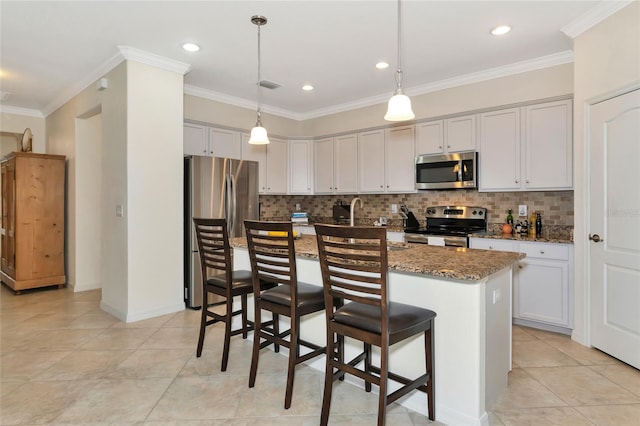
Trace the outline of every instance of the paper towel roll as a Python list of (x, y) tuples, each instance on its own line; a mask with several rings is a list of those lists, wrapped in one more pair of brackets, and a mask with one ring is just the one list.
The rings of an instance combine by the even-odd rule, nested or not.
[(444, 237), (430, 237), (432, 236), (428, 237), (428, 245), (445, 246), (445, 241)]

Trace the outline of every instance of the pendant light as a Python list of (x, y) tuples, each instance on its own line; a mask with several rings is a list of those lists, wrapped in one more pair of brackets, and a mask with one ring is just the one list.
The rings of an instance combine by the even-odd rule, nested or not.
[(412, 110), (410, 98), (402, 93), (402, 79), (403, 75), (401, 59), (401, 35), (402, 31), (401, 22), (401, 1), (398, 0), (397, 5), (398, 10), (397, 15), (397, 64), (398, 68), (395, 75), (395, 78), (397, 86), (395, 93), (388, 102), (388, 109), (384, 117), (385, 120), (390, 121), (404, 121), (414, 119), (415, 115)]
[(257, 92), (257, 120), (255, 126), (251, 131), (249, 142), (249, 144), (254, 144), (258, 145), (263, 144), (269, 144), (269, 141), (266, 129), (262, 126), (261, 119), (261, 86), (260, 84), (261, 80), (260, 67), (261, 69), (260, 42), (260, 28), (262, 25), (266, 25), (267, 21), (266, 17), (259, 15), (255, 15), (251, 17), (251, 22), (258, 27), (258, 69)]

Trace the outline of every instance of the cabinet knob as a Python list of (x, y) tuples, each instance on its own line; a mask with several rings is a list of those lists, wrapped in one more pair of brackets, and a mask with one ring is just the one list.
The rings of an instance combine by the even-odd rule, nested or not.
[(524, 181), (528, 184), (529, 184), (529, 180)]
[(518, 266), (519, 269), (523, 269), (523, 267), (520, 263)]
[(437, 147), (440, 149), (441, 149), (444, 147), (441, 145)]
[(545, 254), (545, 252), (541, 250), (540, 249), (540, 254)]
[(383, 185), (380, 185), (380, 188), (383, 188)]
[(451, 148), (451, 146), (449, 145), (447, 145), (447, 148)]
[(494, 248), (491, 246), (488, 247), (490, 251), (491, 250)]
[(517, 185), (519, 183), (517, 179), (516, 178), (515, 182)]
[(208, 152), (205, 150), (207, 149), (203, 150), (203, 154), (204, 153)]

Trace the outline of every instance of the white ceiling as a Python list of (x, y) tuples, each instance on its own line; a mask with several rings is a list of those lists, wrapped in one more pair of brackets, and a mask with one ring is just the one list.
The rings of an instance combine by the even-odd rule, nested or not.
[[(0, 5), (0, 85), (3, 109), (38, 111), (46, 115), (99, 77), (105, 65), (119, 53), (118, 46), (128, 46), (192, 65), (185, 79), (185, 90), (253, 108), (256, 102), (257, 60), (257, 27), (250, 22), (251, 15), (263, 14), (270, 21), (261, 29), (262, 51), (262, 78), (282, 85), (276, 90), (262, 89), (263, 110), (294, 118), (307, 118), (367, 104), (382, 102), (393, 93), (396, 62), (396, 2), (391, 0), (365, 1), (129, 1), (53, 1), (35, 2), (1, 0)], [(403, 53), (404, 87), (408, 95), (423, 93), (448, 83), (463, 82), (475, 76), (490, 76), (504, 69), (510, 72), (571, 61), (571, 38), (564, 33), (618, 2), (587, 1), (446, 1), (404, 0), (403, 7)], [(508, 24), (514, 29), (504, 37), (491, 36), (490, 29), (500, 24)], [(198, 43), (202, 49), (196, 53), (187, 53), (180, 46), (187, 41)], [(378, 70), (373, 66), (382, 59), (392, 64), (387, 70)], [(307, 82), (316, 87), (313, 92), (303, 92), (300, 87)]]

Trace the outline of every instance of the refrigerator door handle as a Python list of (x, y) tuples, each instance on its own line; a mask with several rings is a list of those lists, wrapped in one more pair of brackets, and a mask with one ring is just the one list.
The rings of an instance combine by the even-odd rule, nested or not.
[(231, 225), (230, 208), (230, 182), (229, 175), (225, 175), (224, 182), (224, 207), (225, 217), (227, 221), (227, 230), (230, 234)]

